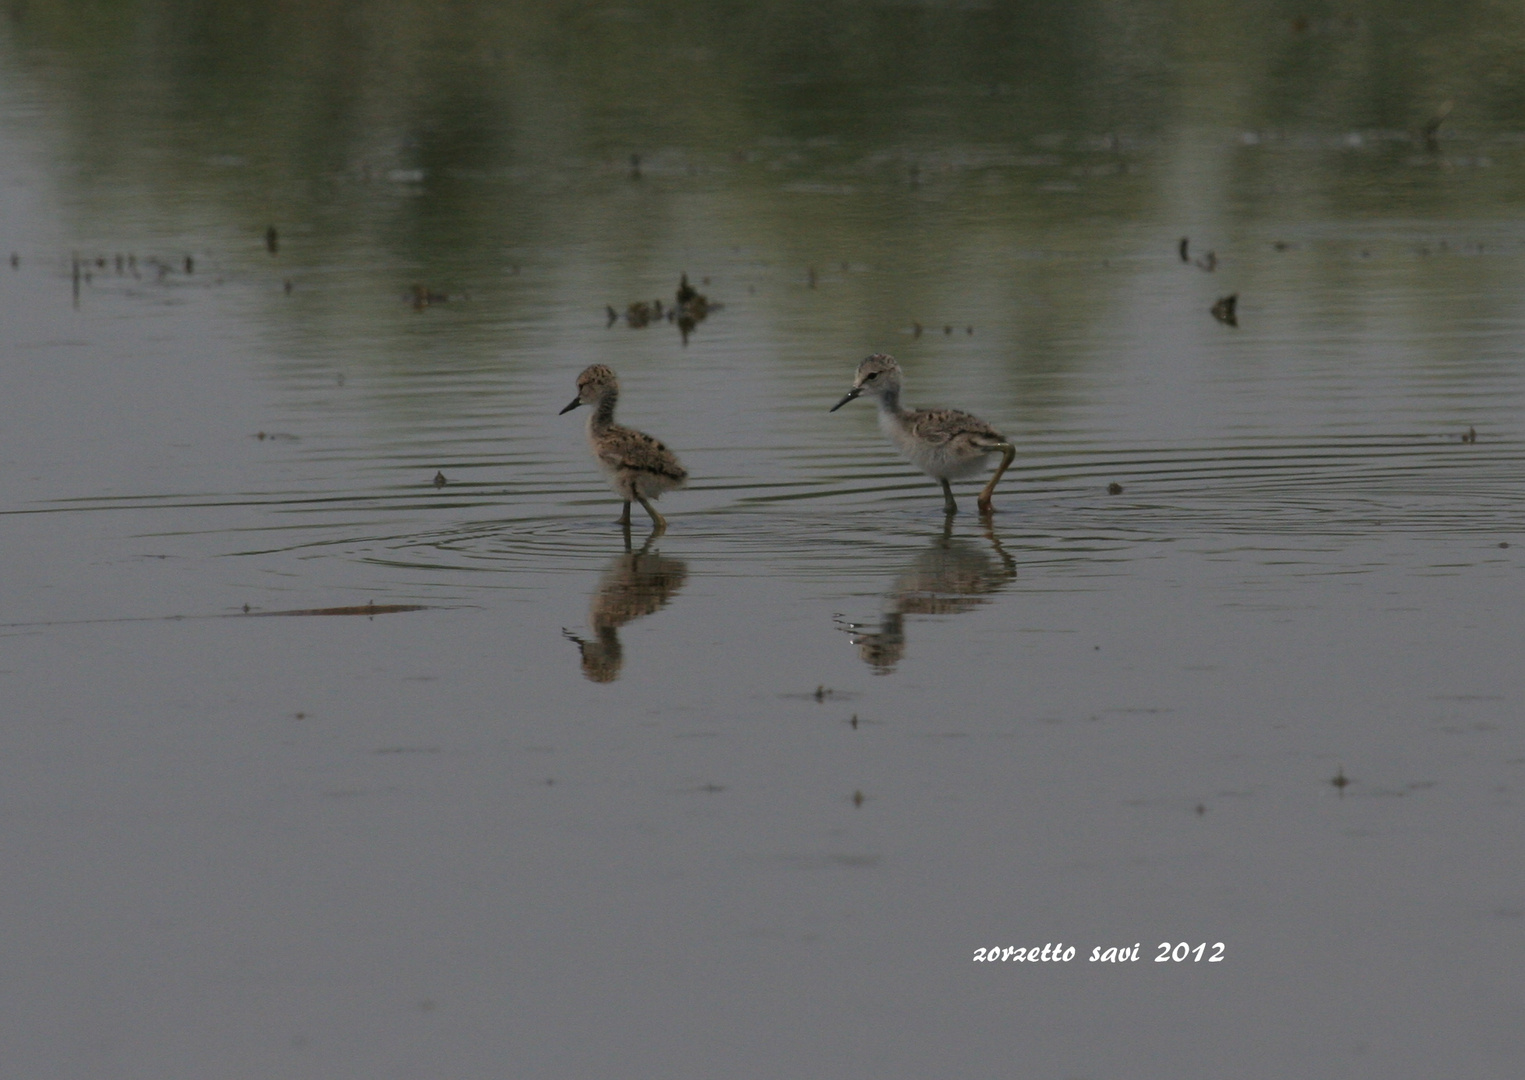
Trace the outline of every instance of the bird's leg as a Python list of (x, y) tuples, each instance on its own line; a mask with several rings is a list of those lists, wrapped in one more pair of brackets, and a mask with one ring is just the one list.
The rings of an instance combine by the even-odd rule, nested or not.
[(637, 490), (634, 495), (652, 519), (655, 533), (665, 532), (667, 523), (646, 498)]
[(625, 527), (628, 531), (631, 525), (631, 501), (627, 499), (623, 503), (623, 513), (618, 523)]
[(1002, 459), (994, 475), (979, 495), (977, 502), (979, 510), (984, 514), (989, 514), (993, 512), (992, 498), (993, 492), (999, 480), (1011, 463), (1015, 455), (1015, 448), (1009, 443), (996, 444), (994, 448), (1002, 451)]
[(940, 482), (945, 498), (945, 514), (952, 516), (958, 512), (956, 502), (953, 495), (949, 481), (945, 478), (939, 478)]

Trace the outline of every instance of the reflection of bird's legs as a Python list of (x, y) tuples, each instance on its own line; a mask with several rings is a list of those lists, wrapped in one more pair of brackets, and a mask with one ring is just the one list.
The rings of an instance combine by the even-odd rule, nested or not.
[(945, 498), (945, 514), (951, 516), (958, 512), (950, 484), (947, 478), (939, 478), (940, 482)]
[[(633, 494), (650, 516), (654, 527), (654, 533), (659, 534), (665, 531), (667, 524), (663, 516), (658, 513), (652, 505), (637, 489)], [(630, 503), (626, 503), (627, 519)]]
[(956, 513), (956, 508), (949, 508), (945, 507), (945, 513), (942, 536), (942, 546), (946, 547), (952, 536), (954, 517)]
[(1016, 560), (1003, 546), (993, 527), (993, 514), (984, 514), (983, 519), (985, 527), (984, 534), (989, 541), (1008, 572), (1008, 576), (1014, 578), (1017, 573)]
[(980, 512), (987, 515), (993, 512), (992, 497), (995, 487), (1015, 456), (1015, 449), (1010, 443), (1003, 443), (993, 447), (1002, 451), (1002, 460), (994, 475), (982, 491), (978, 499), (978, 505)]

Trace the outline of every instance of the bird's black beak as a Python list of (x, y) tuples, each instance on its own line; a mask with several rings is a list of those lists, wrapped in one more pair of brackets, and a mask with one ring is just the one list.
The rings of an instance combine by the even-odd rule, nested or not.
[(562, 409), (558, 415), (563, 415), (578, 407), (581, 403), (580, 398), (574, 398), (569, 404)]
[(840, 408), (844, 405), (861, 395), (861, 387), (854, 387), (835, 405), (829, 411), (833, 412)]

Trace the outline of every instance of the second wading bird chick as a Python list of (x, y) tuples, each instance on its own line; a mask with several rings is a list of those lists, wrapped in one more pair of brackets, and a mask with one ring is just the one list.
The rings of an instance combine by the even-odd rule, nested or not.
[(878, 399), (880, 428), (912, 464), (940, 482), (945, 498), (945, 513), (952, 514), (958, 512), (949, 481), (982, 471), (992, 453), (1003, 455), (994, 475), (981, 492), (976, 503), (982, 513), (992, 513), (992, 492), (1014, 457), (1015, 449), (1000, 432), (972, 414), (952, 409), (904, 410), (900, 403), (902, 369), (890, 355), (880, 353), (868, 357), (859, 364), (852, 389), (830, 411), (835, 411), (857, 397), (867, 395)]
[(564, 414), (582, 405), (593, 407), (587, 422), (587, 434), (592, 452), (615, 492), (624, 500), (623, 514), (619, 524), (630, 527), (631, 501), (638, 501), (651, 517), (656, 533), (664, 531), (667, 523), (651, 504), (662, 492), (682, 486), (687, 481), (687, 474), (674, 453), (653, 437), (614, 422), (614, 413), (619, 391), (618, 381), (614, 371), (605, 365), (595, 364), (586, 368), (577, 379), (578, 395), (560, 412)]

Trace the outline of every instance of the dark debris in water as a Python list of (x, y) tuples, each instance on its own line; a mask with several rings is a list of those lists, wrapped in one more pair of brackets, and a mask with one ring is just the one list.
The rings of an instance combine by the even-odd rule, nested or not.
[[(672, 303), (666, 306), (660, 298), (650, 301), (634, 301), (627, 305), (622, 316), (611, 304), (605, 306), (606, 328), (611, 328), (622, 318), (631, 329), (643, 329), (655, 323), (666, 322), (677, 326), (685, 346), (691, 333), (713, 312), (721, 309), (723, 305), (710, 299), (691, 284), (685, 271), (680, 277), (680, 281)], [(709, 284), (707, 277), (702, 284)]]
[[(913, 338), (920, 338), (927, 329), (920, 321), (913, 320), (910, 331)], [(943, 332), (945, 336), (952, 336), (957, 328), (952, 324), (945, 324), (943, 326)], [(962, 328), (966, 336), (974, 336), (975, 328), (971, 325), (966, 325)]]
[(1234, 293), (1219, 298), (1212, 307), (1210, 311), (1214, 318), (1227, 325), (1237, 327), (1238, 323), (1236, 310), (1238, 294)]
[(424, 285), (415, 283), (404, 297), (412, 305), (415, 310), (423, 310), (431, 306), (445, 304), (455, 299), (448, 294), (436, 291)]
[(250, 617), (297, 616), (368, 616), (425, 610), (428, 605), (392, 604), (377, 604), (370, 602), (364, 605), (358, 605), (324, 608), (255, 612), (246, 612)]
[[(135, 253), (83, 254), (74, 251), (69, 258), (71, 288), (74, 305), (78, 307), (85, 288), (113, 288), (107, 283), (113, 278), (124, 278), (136, 282), (148, 281), (161, 286), (183, 286), (191, 283), (186, 280), (196, 275), (196, 258), (191, 253), (164, 257), (148, 255), (140, 259)], [(198, 284), (206, 288), (223, 284), (222, 276), (198, 279)], [(18, 252), (10, 256), (12, 269), (19, 269), (21, 261)], [(140, 295), (131, 286), (124, 283), (125, 295)], [(124, 287), (120, 286), (114, 291), (123, 292)]]
[(1438, 136), (1440, 128), (1454, 107), (1454, 101), (1446, 99), (1437, 110), (1435, 114), (1427, 120), (1420, 130), (1420, 137), (1429, 153), (1437, 153), (1439, 149)]
[(818, 703), (824, 703), (829, 700), (845, 700), (859, 696), (856, 692), (836, 690), (821, 684), (810, 691), (785, 693), (780, 696), (791, 699), (814, 701)]

